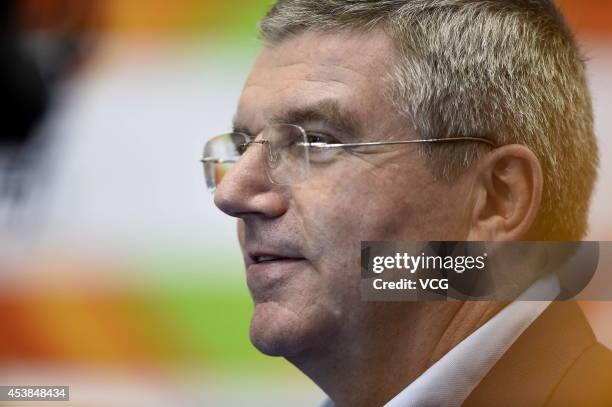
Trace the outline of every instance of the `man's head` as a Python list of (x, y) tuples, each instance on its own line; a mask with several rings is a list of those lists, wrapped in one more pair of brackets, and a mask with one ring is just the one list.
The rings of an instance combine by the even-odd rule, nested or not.
[(498, 149), (483, 143), (462, 143), (381, 147), (341, 152), (323, 164), (311, 159), (308, 179), (284, 186), (272, 183), (264, 168), (266, 145), (252, 145), (218, 187), (214, 199), (222, 210), (239, 219), (239, 236), (248, 268), (248, 284), (256, 304), (250, 336), (257, 347), (267, 353), (293, 357), (324, 344), (347, 343), (353, 334), (389, 324), (402, 316), (359, 301), (359, 245), (362, 240), (463, 240), (578, 239), (584, 234), (589, 199), (596, 172), (597, 154), (583, 65), (573, 41), (556, 9), (547, 1), (406, 0), (348, 1), (280, 0), (260, 24), (266, 44), (244, 87), (235, 120), (235, 130), (256, 136), (270, 124), (287, 123), (301, 126), (309, 133), (323, 134), (326, 141), (345, 143), (462, 137), (482, 137), (494, 141)]

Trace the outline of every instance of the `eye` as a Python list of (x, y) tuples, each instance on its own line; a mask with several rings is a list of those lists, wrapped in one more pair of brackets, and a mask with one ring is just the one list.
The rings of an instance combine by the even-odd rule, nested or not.
[(325, 148), (326, 145), (341, 144), (338, 140), (333, 137), (323, 133), (309, 132), (307, 134), (307, 141), (310, 145), (308, 150), (311, 164), (322, 164), (330, 162), (340, 154), (344, 151), (340, 148)]
[(326, 134), (313, 132), (308, 132), (307, 135), (307, 139), (308, 143), (317, 144), (337, 144), (338, 142), (339, 141), (334, 138)]
[(247, 142), (241, 142), (235, 145), (235, 149), (238, 155), (238, 156), (242, 156), (246, 151)]
[(241, 156), (245, 153), (247, 144), (252, 138), (248, 135), (244, 133), (235, 133), (237, 132), (229, 134), (231, 138), (231, 142), (234, 148), (234, 152), (239, 156)]

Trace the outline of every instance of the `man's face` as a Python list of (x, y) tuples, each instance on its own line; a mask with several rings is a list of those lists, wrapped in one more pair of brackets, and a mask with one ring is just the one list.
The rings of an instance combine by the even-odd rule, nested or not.
[[(266, 145), (255, 144), (251, 146), (217, 189), (214, 200), (221, 210), (238, 218), (238, 234), (247, 267), (247, 280), (255, 305), (251, 326), (251, 340), (262, 352), (289, 357), (337, 343), (368, 327), (373, 318), (372, 307), (360, 300), (360, 242), (367, 240), (441, 240), (464, 239), (467, 233), (464, 202), (466, 187), (460, 182), (451, 185), (436, 181), (416, 147), (375, 148), (354, 153), (342, 152), (331, 162), (323, 164), (312, 163), (310, 178), (296, 185), (275, 185), (267, 179), (262, 155)], [(324, 133), (343, 143), (417, 139), (383, 96), (384, 80), (394, 54), (391, 42), (381, 31), (368, 34), (342, 33), (335, 34), (305, 33), (266, 48), (258, 58), (243, 90), (235, 120), (236, 130), (258, 135), (267, 124), (280, 122), (300, 125), (308, 131)]]

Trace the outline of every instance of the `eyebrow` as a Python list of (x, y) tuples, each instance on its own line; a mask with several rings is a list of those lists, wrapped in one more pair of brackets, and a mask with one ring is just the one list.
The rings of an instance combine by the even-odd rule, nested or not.
[[(301, 107), (287, 109), (272, 116), (268, 123), (273, 124), (279, 124), (283, 123), (301, 125), (316, 122), (321, 122), (332, 127), (336, 130), (351, 136), (355, 136), (359, 133), (360, 127), (358, 122), (354, 119), (355, 115), (348, 112), (340, 107), (339, 103), (335, 100), (331, 99), (327, 99), (319, 102)], [(233, 125), (234, 132), (240, 132), (252, 135), (249, 131), (249, 126), (235, 118)]]

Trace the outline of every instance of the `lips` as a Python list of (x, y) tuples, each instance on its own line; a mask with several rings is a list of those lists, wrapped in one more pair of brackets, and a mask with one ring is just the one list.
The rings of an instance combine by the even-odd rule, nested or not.
[(256, 264), (266, 262), (282, 260), (287, 258), (281, 256), (267, 255), (264, 255), (260, 256), (256, 256), (255, 259), (254, 258)]
[(250, 274), (265, 273), (277, 275), (287, 274), (290, 270), (293, 265), (307, 261), (302, 258), (277, 258), (277, 259), (258, 262), (252, 264), (248, 266), (247, 270)]
[(264, 297), (272, 290), (276, 290), (283, 286), (295, 275), (304, 271), (307, 266), (307, 260), (295, 251), (283, 250), (254, 250), (247, 253), (247, 283), (255, 299)]
[(256, 251), (251, 251), (248, 253), (247, 266), (279, 262), (286, 262), (291, 261), (306, 260), (299, 255), (292, 253), (284, 253), (281, 251), (272, 250), (268, 251), (263, 251), (260, 250)]
[(306, 258), (294, 257), (290, 257), (279, 255), (271, 255), (268, 254), (264, 255), (256, 255), (250, 258), (252, 259), (247, 266), (247, 272), (250, 274), (257, 274), (266, 273), (271, 275), (267, 277), (273, 277), (273, 275), (277, 277), (288, 273), (292, 270), (292, 266), (298, 263), (305, 262)]

